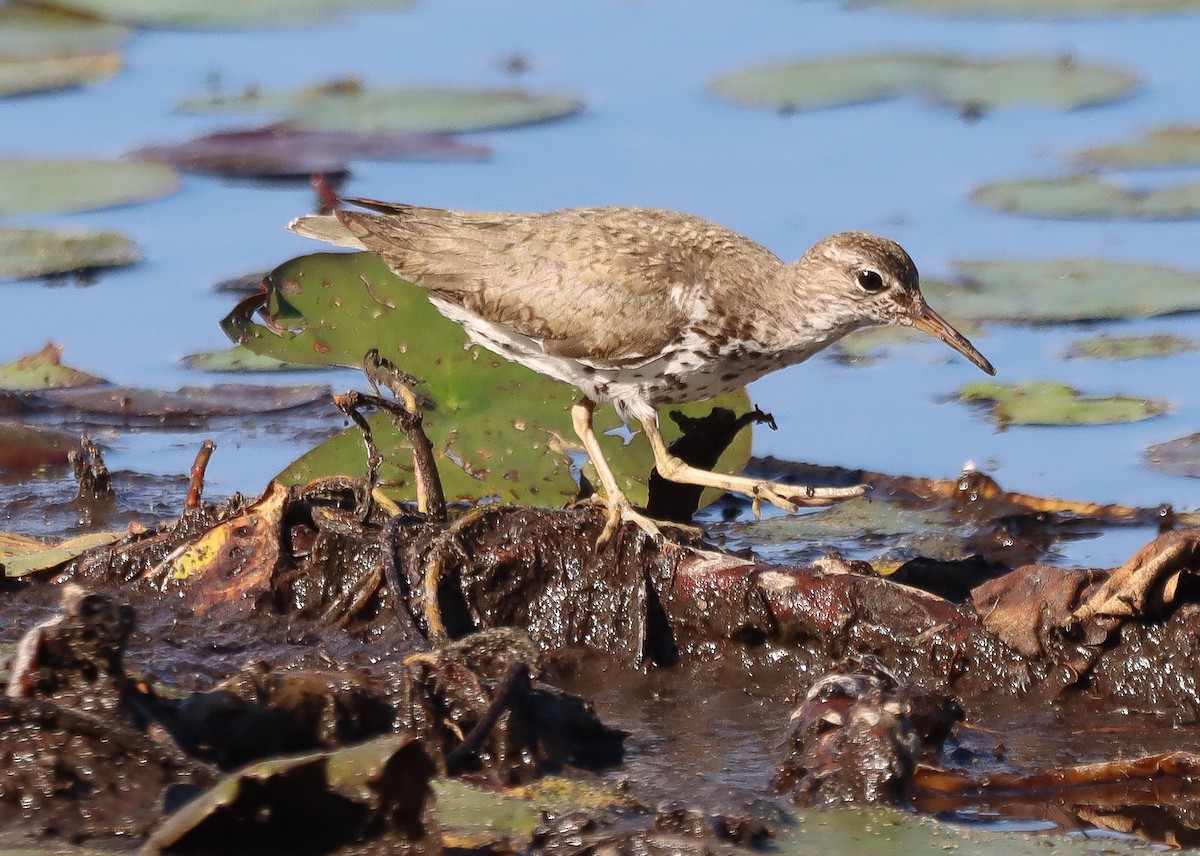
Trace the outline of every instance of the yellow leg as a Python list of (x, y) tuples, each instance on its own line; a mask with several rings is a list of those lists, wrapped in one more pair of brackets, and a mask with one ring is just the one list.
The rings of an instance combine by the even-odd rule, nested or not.
[(782, 509), (792, 512), (803, 506), (827, 506), (836, 501), (861, 496), (866, 492), (866, 487), (861, 485), (847, 488), (817, 487), (802, 485), (791, 485), (739, 476), (726, 475), (693, 467), (669, 452), (659, 429), (657, 417), (642, 421), (643, 428), (651, 444), (659, 474), (670, 481), (720, 489), (746, 495), (754, 501), (756, 514), (761, 501), (765, 500)]
[(593, 428), (592, 417), (595, 406), (594, 402), (585, 397), (574, 405), (571, 412), (574, 429), (582, 442), (598, 474), (605, 492), (608, 515), (605, 527), (597, 543), (598, 548), (609, 541), (622, 520), (632, 521), (651, 537), (661, 537), (661, 532), (653, 520), (636, 511), (619, 486), (613, 473), (604, 456)]

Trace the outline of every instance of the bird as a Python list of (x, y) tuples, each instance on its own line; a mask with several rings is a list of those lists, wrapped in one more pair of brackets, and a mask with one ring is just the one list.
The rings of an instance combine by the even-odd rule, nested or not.
[(759, 509), (763, 500), (790, 512), (862, 495), (866, 486), (816, 487), (717, 473), (688, 465), (669, 451), (659, 428), (658, 407), (704, 400), (743, 386), (775, 370), (804, 361), (854, 330), (873, 325), (913, 326), (946, 343), (988, 374), (996, 374), (992, 365), (962, 334), (925, 303), (915, 262), (898, 243), (868, 232), (849, 230), (823, 238), (790, 264), (756, 241), (696, 215), (643, 207), (580, 207), (537, 213), (473, 212), (348, 197), (342, 201), (356, 207), (295, 218), (287, 227), (299, 235), (378, 255), (395, 274), (422, 287), (441, 314), (461, 325), (472, 341), (505, 358), (579, 389), (581, 396), (571, 409), (573, 427), (600, 477), (608, 513), (598, 544), (606, 543), (622, 521), (631, 521), (653, 537), (661, 534), (657, 523), (636, 509), (620, 488), (593, 430), (593, 413), (598, 404), (611, 403), (626, 423), (639, 423), (653, 450), (656, 469), (665, 479), (743, 494)]

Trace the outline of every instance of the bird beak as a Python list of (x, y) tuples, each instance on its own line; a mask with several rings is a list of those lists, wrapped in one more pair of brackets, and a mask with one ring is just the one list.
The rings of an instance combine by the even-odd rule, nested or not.
[(945, 343), (960, 353), (989, 375), (995, 375), (995, 370), (989, 361), (974, 347), (970, 341), (927, 305), (923, 301), (910, 317), (912, 325)]

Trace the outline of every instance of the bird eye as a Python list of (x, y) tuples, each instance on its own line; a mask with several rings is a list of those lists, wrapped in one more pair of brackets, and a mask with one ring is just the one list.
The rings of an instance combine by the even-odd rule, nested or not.
[(885, 286), (882, 276), (876, 271), (869, 269), (861, 269), (856, 272), (856, 278), (859, 285), (863, 290), (869, 293), (877, 293), (883, 290)]

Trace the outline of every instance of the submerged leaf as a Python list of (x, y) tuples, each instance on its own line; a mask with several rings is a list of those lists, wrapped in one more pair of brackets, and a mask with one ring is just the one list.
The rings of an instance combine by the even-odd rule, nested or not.
[(472, 90), (424, 87), (366, 87), (356, 81), (336, 81), (332, 83), (291, 92), (253, 92), (241, 95), (194, 98), (183, 103), (180, 108), (189, 112), (210, 112), (261, 113), (279, 116), (295, 127), (310, 130), (374, 133), (444, 133), (502, 128), (545, 121), (570, 115), (582, 109), (582, 102), (574, 96), (558, 94), (533, 94), (517, 89), (486, 89)]
[(1128, 190), (1091, 175), (1077, 175), (1063, 178), (1025, 179), (998, 182), (984, 185), (972, 192), (971, 199), (982, 206), (1006, 212), (1036, 217), (1085, 220), (1134, 219), (1141, 220), (1186, 220), (1200, 218), (1200, 183), (1185, 184), (1158, 190)]
[(96, 385), (107, 383), (103, 379), (62, 364), (61, 359), (63, 347), (48, 342), (41, 350), (25, 356), (0, 367), (0, 389), (12, 391), (31, 391)]
[(97, 268), (123, 266), (139, 261), (143, 257), (129, 239), (119, 233), (108, 231), (58, 230), (27, 229), (0, 226), (0, 279), (26, 279), (65, 274)]
[(1182, 336), (1166, 334), (1135, 336), (1113, 336), (1106, 333), (1091, 338), (1078, 340), (1072, 344), (1067, 354), (1068, 358), (1084, 358), (1118, 360), (1131, 360), (1149, 357), (1169, 356), (1196, 350), (1200, 347), (1195, 340)]
[(166, 195), (178, 189), (179, 180), (174, 170), (163, 164), (129, 161), (0, 159), (0, 214), (53, 213), (68, 213), (92, 210), (140, 202)]
[(1166, 412), (1169, 407), (1167, 402), (1119, 395), (1103, 397), (1088, 397), (1063, 384), (1041, 381), (1009, 385), (991, 382), (966, 385), (959, 390), (959, 398), (969, 402), (993, 402), (992, 416), (999, 425), (1006, 426), (1011, 424), (1048, 426), (1121, 423), (1140, 421)]
[(48, 466), (66, 463), (68, 453), (80, 447), (78, 438), (34, 426), (15, 423), (0, 422), (0, 471), (28, 471)]
[(318, 385), (272, 386), (229, 383), (205, 387), (185, 386), (174, 392), (162, 390), (125, 387), (107, 387), (87, 389), (66, 389), (49, 391), (41, 398), (51, 406), (80, 412), (93, 417), (101, 416), (121, 420), (143, 420), (164, 425), (216, 417), (249, 415), (297, 408), (323, 400), (330, 393), (327, 387)]
[(1148, 464), (1151, 468), (1170, 475), (1200, 478), (1200, 433), (1194, 434), (1151, 446), (1146, 450), (1145, 457)]
[(1099, 259), (1054, 259), (1046, 260), (989, 260), (955, 261), (954, 266), (963, 278), (954, 284), (936, 280), (922, 281), (922, 289), (932, 304), (949, 317), (957, 319), (1045, 323), (1145, 317), (1200, 310), (1200, 275), (1172, 268)]
[(450, 161), (483, 160), (490, 156), (492, 150), (480, 144), (466, 144), (447, 134), (428, 134), (305, 130), (278, 123), (264, 127), (215, 133), (178, 144), (147, 147), (130, 153), (130, 157), (167, 163), (181, 170), (199, 171), (232, 177), (308, 177), (313, 173), (338, 174), (348, 172), (347, 159), (430, 161)]
[[(447, 499), (469, 501), (491, 496), (526, 504), (558, 505), (578, 492), (567, 452), (576, 447), (569, 410), (580, 395), (575, 390), (469, 344), (464, 330), (432, 307), (424, 290), (394, 275), (378, 257), (368, 253), (310, 255), (286, 262), (268, 276), (267, 325), (254, 322), (248, 315), (264, 298), (252, 296), (222, 322), (227, 335), (250, 349), (298, 364), (358, 366), (371, 347), (419, 379), (435, 404), (425, 414), (425, 428), (437, 454)], [(355, 428), (338, 435), (294, 463), (281, 477), (286, 482), (306, 481), (321, 475), (362, 472), (365, 462), (361, 436)], [(640, 435), (627, 444), (620, 436), (601, 435), (600, 442), (633, 501), (643, 503), (653, 458), (649, 445)], [(384, 483), (400, 496), (413, 497), (412, 461), (403, 437), (384, 416), (375, 416), (370, 421), (386, 461), (380, 473)], [(750, 408), (744, 391), (708, 402), (675, 408), (695, 417), (708, 413), (715, 403), (742, 412)], [(740, 470), (749, 456), (749, 434), (742, 432), (717, 466), (725, 472)], [(601, 433), (620, 426), (615, 412), (606, 408), (597, 413), (596, 430)], [(672, 419), (662, 420), (668, 442), (680, 434)]]
[(1080, 63), (1070, 58), (1032, 57), (979, 61), (948, 54), (868, 54), (849, 57), (837, 57), (768, 66), (720, 77), (710, 87), (716, 95), (739, 103), (790, 111), (856, 103), (914, 93), (964, 109), (987, 110), (1014, 106), (1039, 106), (1067, 109), (1103, 103), (1131, 94), (1139, 85), (1138, 77), (1124, 70)]

